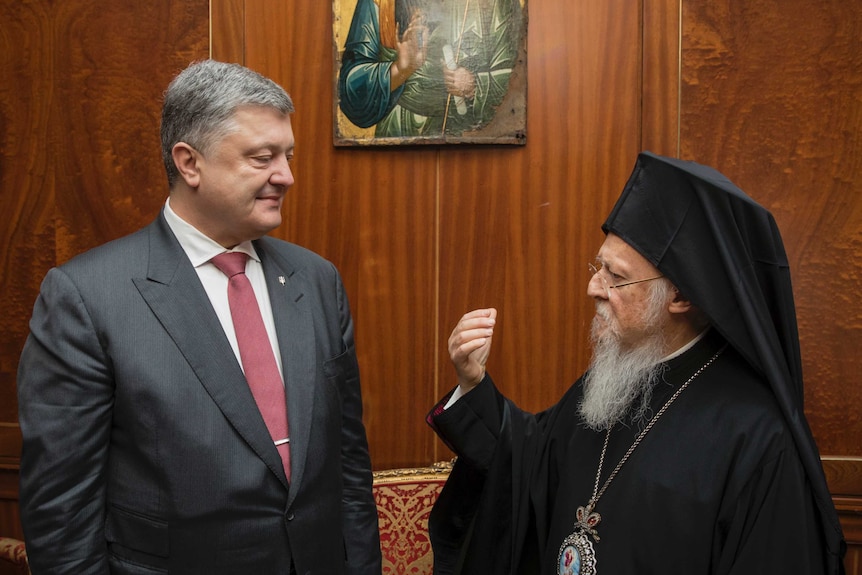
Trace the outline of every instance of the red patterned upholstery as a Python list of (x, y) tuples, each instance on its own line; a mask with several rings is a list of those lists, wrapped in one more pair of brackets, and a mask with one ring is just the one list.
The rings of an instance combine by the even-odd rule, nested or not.
[(382, 575), (432, 575), (433, 556), (428, 535), (428, 519), (431, 509), (451, 471), (451, 462), (442, 462), (426, 468), (385, 470), (374, 473), (374, 496), (377, 503), (383, 563)]
[(0, 537), (0, 563), (10, 563), (17, 567), (16, 573), (29, 574), (26, 552), (24, 542), (16, 539), (4, 537)]
[[(381, 545), (383, 557), (383, 575), (432, 575), (433, 556), (428, 535), (428, 519), (431, 509), (452, 469), (452, 462), (441, 462), (425, 468), (383, 470), (374, 473), (373, 491), (378, 510)], [(15, 565), (22, 574), (29, 574), (24, 543), (16, 539), (0, 537), (0, 560)]]

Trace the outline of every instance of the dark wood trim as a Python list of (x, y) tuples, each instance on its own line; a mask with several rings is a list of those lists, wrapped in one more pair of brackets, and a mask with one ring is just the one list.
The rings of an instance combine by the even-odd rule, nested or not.
[(848, 545), (862, 545), (862, 457), (830, 456), (822, 456), (822, 461), (828, 485), (833, 498)]
[(21, 451), (22, 442), (20, 429), (17, 423), (0, 422), (0, 469), (17, 469)]
[(862, 457), (838, 456), (822, 456), (821, 458), (830, 492), (835, 496), (841, 496), (862, 497)]

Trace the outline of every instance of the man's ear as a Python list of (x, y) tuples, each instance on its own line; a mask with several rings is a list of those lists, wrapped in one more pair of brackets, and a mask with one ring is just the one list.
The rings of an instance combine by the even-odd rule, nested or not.
[(674, 287), (674, 296), (668, 307), (670, 313), (678, 313), (683, 314), (692, 310), (694, 306), (678, 289)]
[(178, 142), (172, 149), (172, 157), (179, 173), (189, 188), (197, 188), (200, 182), (200, 176), (198, 168), (198, 162), (200, 155), (198, 151), (188, 144), (184, 142)]

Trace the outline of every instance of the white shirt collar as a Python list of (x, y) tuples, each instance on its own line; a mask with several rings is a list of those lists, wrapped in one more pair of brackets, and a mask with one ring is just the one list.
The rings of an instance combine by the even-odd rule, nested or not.
[(168, 225), (174, 234), (195, 268), (207, 263), (215, 256), (227, 251), (247, 253), (255, 261), (260, 261), (250, 240), (241, 243), (229, 251), (177, 215), (170, 206), (170, 197), (165, 202), (164, 214)]
[(661, 360), (661, 364), (667, 362), (685, 353), (701, 340), (711, 328), (707, 327), (688, 343), (674, 352), (665, 357)]

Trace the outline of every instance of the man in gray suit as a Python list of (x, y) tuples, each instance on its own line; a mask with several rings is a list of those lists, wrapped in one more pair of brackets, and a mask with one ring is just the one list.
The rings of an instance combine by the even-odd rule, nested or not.
[[(24, 441), (21, 463), (21, 516), (33, 573), (210, 574), (381, 573), (381, 559), (351, 315), (340, 276), (333, 265), (310, 251), (264, 235), (280, 224), (282, 199), (294, 181), (290, 166), (294, 145), (290, 116), (294, 106), (282, 87), (243, 66), (206, 61), (191, 65), (174, 79), (166, 92), (162, 120), (162, 149), (171, 192), (162, 212), (147, 228), (83, 254), (47, 274), (35, 307), (18, 374), (19, 417)], [(223, 252), (240, 253), (265, 326), (264, 345), (284, 399), (259, 405), (279, 408), (290, 435), (281, 438), (267, 426), (252, 389), (251, 364), (238, 336), (243, 317), (237, 317), (228, 290), (229, 278), (210, 260)]]

